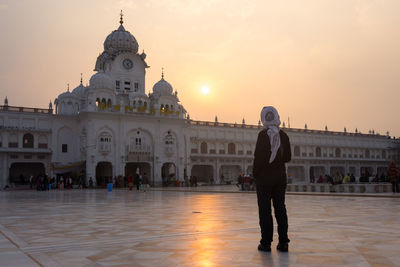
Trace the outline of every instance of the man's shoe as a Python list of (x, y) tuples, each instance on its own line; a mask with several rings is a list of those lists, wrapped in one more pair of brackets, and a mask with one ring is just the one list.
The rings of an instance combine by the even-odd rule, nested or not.
[(258, 245), (258, 249), (259, 251), (270, 252), (271, 250), (271, 245), (269, 244), (265, 245), (261, 244)]
[(288, 243), (286, 242), (284, 243), (278, 243), (277, 247), (277, 251), (278, 250), (282, 252), (288, 252)]

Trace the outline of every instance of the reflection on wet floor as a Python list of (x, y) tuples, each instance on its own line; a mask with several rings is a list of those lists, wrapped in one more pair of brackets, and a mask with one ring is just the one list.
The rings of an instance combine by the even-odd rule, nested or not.
[(400, 262), (398, 235), (400, 231), (400, 203), (398, 199), (390, 198), (308, 196), (287, 195), (290, 240), (290, 253), (279, 253), (275, 250), (277, 235), (271, 253), (261, 253), (256, 250), (259, 238), (258, 218), (255, 194), (153, 191), (143, 192), (116, 190), (110, 193), (103, 190), (72, 190), (45, 192), (28, 191), (18, 192), (0, 192), (0, 266), (205, 266), (281, 266), (285, 265), (302, 266), (344, 266), (375, 266), (379, 265), (394, 266)]

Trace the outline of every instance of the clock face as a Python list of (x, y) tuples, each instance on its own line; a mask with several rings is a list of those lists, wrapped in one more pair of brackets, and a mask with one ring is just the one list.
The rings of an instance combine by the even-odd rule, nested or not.
[(123, 67), (128, 70), (132, 68), (133, 66), (133, 62), (129, 59), (124, 59), (123, 62)]

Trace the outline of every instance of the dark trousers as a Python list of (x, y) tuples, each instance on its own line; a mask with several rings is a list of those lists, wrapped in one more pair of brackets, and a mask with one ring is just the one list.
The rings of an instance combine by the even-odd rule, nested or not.
[(397, 181), (393, 182), (391, 182), (392, 184), (392, 190), (394, 194), (396, 192), (399, 193), (399, 182)]
[(274, 208), (275, 217), (278, 224), (278, 228), (279, 240), (280, 243), (285, 243), (290, 241), (287, 234), (288, 230), (288, 221), (285, 203), (285, 197), (286, 185), (276, 185), (269, 188), (257, 189), (257, 196), (259, 211), (259, 222), (261, 230), (261, 238), (260, 243), (264, 245), (271, 243), (273, 240), (273, 220), (271, 212), (271, 199), (273, 204)]

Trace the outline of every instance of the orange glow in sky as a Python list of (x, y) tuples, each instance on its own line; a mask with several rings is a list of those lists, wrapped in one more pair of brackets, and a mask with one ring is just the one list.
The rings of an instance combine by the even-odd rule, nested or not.
[[(293, 0), (282, 1), (262, 0), (247, 1), (231, 0), (156, 0), (136, 1), (132, 0), (62, 1), (26, 1), (0, 0), (0, 104), (7, 95), (11, 106), (45, 107), (67, 88), (69, 82), (71, 90), (79, 85), (81, 72), (85, 85), (93, 74), (96, 58), (103, 50), (103, 43), (108, 34), (118, 28), (120, 9), (124, 11), (124, 27), (134, 35), (139, 44), (139, 51), (147, 54), (146, 60), (150, 66), (146, 74), (146, 92), (150, 92), (153, 86), (161, 77), (161, 70), (164, 66), (165, 78), (178, 92), (179, 98), (188, 111), (192, 119), (213, 121), (216, 114), (221, 122), (241, 122), (244, 117), (248, 124), (257, 124), (261, 108), (266, 105), (275, 105), (286, 124), (289, 116), (291, 127), (303, 128), (306, 122), (309, 129), (324, 129), (326, 124), (330, 130), (343, 131), (345, 126), (351, 133), (357, 128), (366, 134), (371, 128), (384, 135), (389, 130), (391, 135), (400, 136), (400, 125), (397, 118), (400, 113), (400, 77), (399, 72), (400, 52), (399, 17), (400, 1), (394, 0), (381, 1)], [(203, 91), (202, 86), (209, 86), (208, 94)]]

